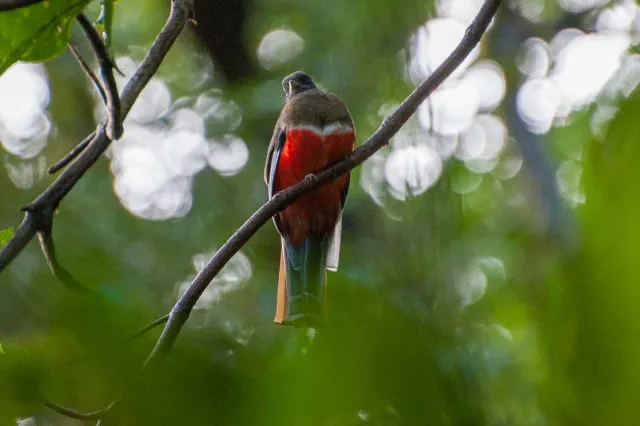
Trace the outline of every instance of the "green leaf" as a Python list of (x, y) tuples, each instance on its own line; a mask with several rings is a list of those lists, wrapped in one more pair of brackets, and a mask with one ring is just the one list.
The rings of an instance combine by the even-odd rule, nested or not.
[(9, 227), (11, 228), (0, 230), (0, 247), (4, 246), (9, 240), (12, 236), (14, 231), (13, 227)]
[(39, 62), (49, 59), (61, 53), (66, 47), (69, 37), (69, 26), (72, 21), (91, 0), (47, 0), (28, 7), (0, 13), (0, 74), (17, 61)]

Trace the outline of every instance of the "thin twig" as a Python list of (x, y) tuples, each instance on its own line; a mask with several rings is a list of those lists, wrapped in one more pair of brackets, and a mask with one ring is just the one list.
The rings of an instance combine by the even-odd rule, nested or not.
[(83, 293), (90, 293), (92, 291), (85, 287), (68, 272), (65, 268), (61, 266), (57, 260), (54, 242), (52, 236), (52, 223), (42, 228), (37, 233), (42, 251), (44, 255), (46, 262), (54, 276), (61, 282), (71, 290)]
[(130, 339), (135, 339), (145, 334), (149, 331), (165, 323), (169, 320), (170, 316), (170, 314), (168, 314), (161, 317), (137, 331), (137, 332), (130, 336)]
[(85, 421), (90, 420), (94, 420), (98, 419), (106, 413), (110, 408), (110, 407), (94, 412), (88, 413), (84, 413), (80, 412), (67, 408), (61, 406), (45, 400), (44, 405), (54, 411), (60, 414), (73, 419)]
[(63, 168), (78, 156), (88, 145), (95, 136), (95, 131), (90, 134), (67, 154), (61, 159), (49, 168), (48, 173), (53, 175)]
[[(169, 313), (152, 322), (143, 327), (134, 333), (122, 339), (120, 343), (119, 348), (123, 345), (128, 344), (141, 337), (150, 331), (166, 323), (169, 318)], [(70, 362), (69, 365), (73, 366), (83, 362), (99, 354), (103, 354), (103, 351), (95, 352), (86, 354), (81, 357)]]
[[(265, 224), (276, 214), (285, 208), (300, 196), (343, 175), (369, 158), (377, 151), (389, 143), (391, 139), (414, 113), (418, 107), (462, 62), (477, 44), (500, 6), (502, 0), (486, 0), (476, 17), (467, 30), (462, 40), (446, 60), (387, 117), (376, 131), (357, 149), (341, 161), (318, 173), (309, 175), (302, 181), (276, 194), (253, 214), (225, 243), (213, 256), (197, 275), (172, 309), (162, 333), (144, 364), (140, 372), (126, 392), (131, 393), (141, 381), (146, 372), (169, 353), (197, 301), (213, 279), (238, 250)], [(112, 409), (127, 394), (123, 394), (108, 406)]]
[[(55, 252), (55, 248), (52, 237), (52, 229), (53, 211), (46, 208), (35, 210), (26, 207), (22, 209), (26, 215), (25, 219), (18, 229), (25, 234), (23, 237), (15, 238), (11, 238), (10, 243), (15, 240), (16, 247), (19, 244), (26, 244), (33, 235), (29, 233), (34, 229), (39, 238), (41, 246), (45, 259), (53, 274), (57, 278), (70, 289), (86, 293), (88, 290), (84, 287), (67, 271), (58, 264)], [(1, 250), (0, 253), (0, 264), (4, 265), (11, 260), (10, 254), (13, 252)]]
[(114, 66), (103, 40), (99, 33), (84, 13), (80, 13), (77, 17), (77, 19), (84, 31), (95, 53), (99, 63), (106, 96), (106, 105), (109, 116), (106, 128), (108, 138), (112, 140), (117, 140), (121, 136), (123, 131), (120, 101), (117, 86), (113, 72)]
[(82, 69), (91, 81), (92, 81), (105, 105), (107, 104), (107, 99), (106, 94), (99, 80), (72, 44), (68, 42), (68, 48), (70, 52), (74, 57)]
[[(95, 132), (90, 136), (86, 148), (79, 155), (77, 159), (67, 166), (53, 183), (25, 208), (25, 219), (17, 228), (13, 236), (0, 251), (0, 274), (7, 266), (24, 248), (40, 229), (32, 216), (38, 212), (42, 211), (52, 215), (61, 201), (90, 167), (96, 162), (109, 146), (111, 141), (107, 136), (104, 125), (100, 124)], [(120, 98), (121, 106), (121, 119), (124, 119), (142, 90), (155, 73), (169, 50), (186, 24), (191, 9), (193, 4), (193, 0), (173, 0), (171, 4), (171, 12), (166, 23), (138, 68), (125, 87)]]
[(0, 11), (8, 11), (23, 8), (43, 1), (45, 0), (0, 0)]

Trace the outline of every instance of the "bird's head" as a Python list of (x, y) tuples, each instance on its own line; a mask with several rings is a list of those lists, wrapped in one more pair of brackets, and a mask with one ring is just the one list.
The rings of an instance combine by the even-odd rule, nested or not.
[(285, 93), (286, 99), (290, 99), (293, 96), (307, 90), (317, 88), (311, 77), (305, 73), (301, 71), (296, 71), (283, 79), (282, 83), (283, 89)]

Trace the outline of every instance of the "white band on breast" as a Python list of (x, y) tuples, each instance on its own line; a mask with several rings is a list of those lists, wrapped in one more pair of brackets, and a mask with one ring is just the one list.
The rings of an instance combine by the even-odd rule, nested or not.
[(306, 130), (314, 133), (319, 136), (326, 136), (330, 135), (352, 133), (353, 131), (353, 126), (347, 123), (339, 122), (336, 122), (325, 125), (322, 129), (321, 127), (309, 124), (305, 124), (293, 126), (288, 128), (288, 130)]

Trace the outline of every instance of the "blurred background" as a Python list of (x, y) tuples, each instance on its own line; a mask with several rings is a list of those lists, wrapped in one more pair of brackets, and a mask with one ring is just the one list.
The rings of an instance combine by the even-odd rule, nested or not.
[[(640, 191), (640, 54), (640, 7), (632, 0), (507, 0), (480, 45), (387, 146), (354, 172), (345, 212), (340, 271), (329, 275), (330, 326), (315, 331), (273, 325), (280, 241), (271, 223), (257, 233), (210, 284), (166, 361), (127, 406), (121, 424), (194, 425), (640, 425), (637, 399), (640, 394)], [(272, 129), (284, 101), (280, 80), (292, 71), (303, 70), (349, 105), (361, 144), (417, 84), (430, 74), (455, 46), (480, 7), (482, 0), (329, 0), (322, 2), (279, 0), (196, 0), (195, 21), (178, 41), (125, 120), (125, 133), (62, 201), (53, 226), (59, 260), (81, 283), (96, 290), (100, 296), (77, 295), (53, 278), (34, 240), (0, 276), (0, 425), (80, 425), (41, 406), (41, 396), (80, 411), (98, 410), (121, 392), (153, 346), (160, 328), (132, 341), (128, 336), (168, 311), (204, 263), (267, 197), (261, 171)], [(0, 230), (21, 223), (20, 209), (53, 181), (45, 171), (91, 131), (105, 113), (97, 96), (70, 53), (42, 64), (17, 63), (0, 77)], [(167, 17), (169, 2), (141, 1), (116, 3), (112, 44), (122, 89)], [(97, 66), (79, 28), (73, 27), (71, 41)], [(97, 1), (86, 10), (93, 20), (99, 15)]]

